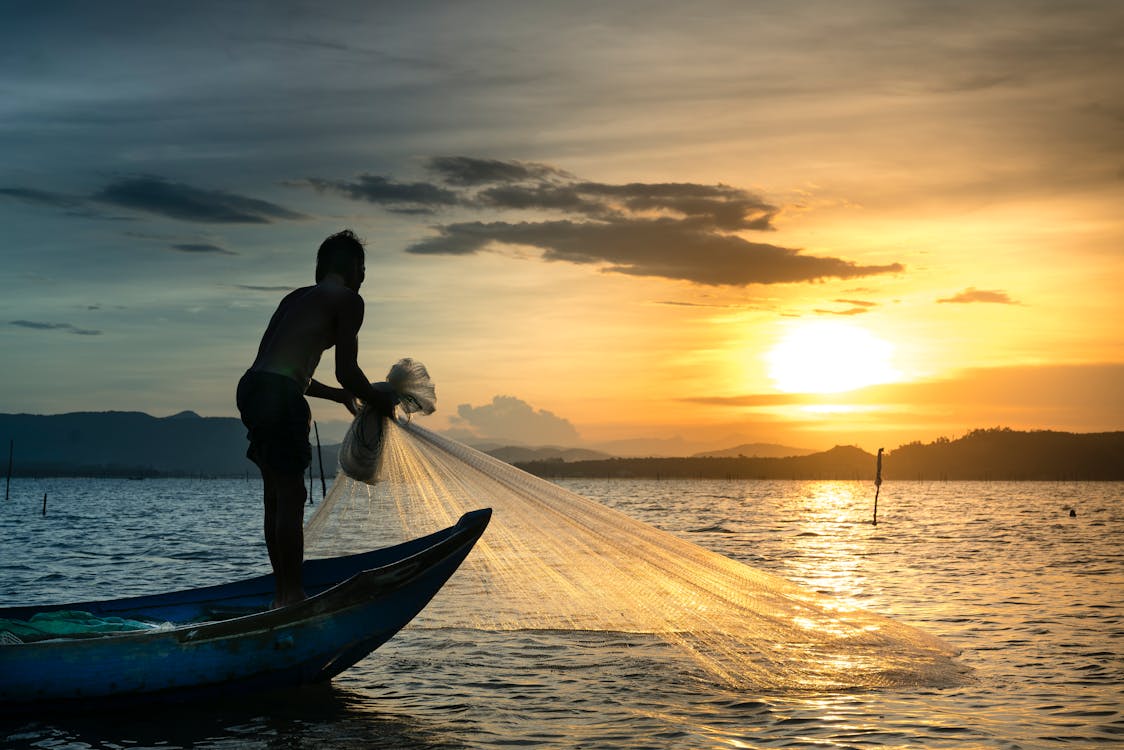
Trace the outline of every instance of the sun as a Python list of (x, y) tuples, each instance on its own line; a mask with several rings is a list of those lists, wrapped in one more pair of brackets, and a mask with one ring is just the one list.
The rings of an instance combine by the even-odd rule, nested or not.
[(892, 366), (893, 346), (863, 328), (850, 324), (823, 321), (797, 324), (788, 331), (776, 346), (766, 354), (769, 374), (779, 390), (791, 393), (838, 393), (876, 384), (897, 381), (902, 375)]

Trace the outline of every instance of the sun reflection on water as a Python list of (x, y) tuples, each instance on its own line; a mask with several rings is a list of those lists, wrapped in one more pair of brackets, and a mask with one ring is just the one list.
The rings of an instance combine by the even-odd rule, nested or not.
[(821, 481), (808, 484), (802, 497), (792, 542), (795, 556), (800, 559), (806, 571), (801, 582), (819, 592), (832, 595), (835, 599), (833, 608), (840, 613), (862, 607), (859, 598), (867, 587), (867, 581), (862, 560), (871, 554), (869, 534), (840, 534), (841, 527), (849, 527), (860, 523), (860, 505), (868, 501), (859, 497), (860, 486), (854, 482)]

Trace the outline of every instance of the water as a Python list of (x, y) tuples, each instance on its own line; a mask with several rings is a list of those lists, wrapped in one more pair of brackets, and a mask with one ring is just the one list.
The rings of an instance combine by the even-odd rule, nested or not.
[[(871, 486), (867, 483), (823, 482), (570, 480), (564, 486), (718, 552), (936, 634), (963, 650), (959, 660), (971, 673), (962, 685), (901, 691), (741, 692), (721, 687), (664, 644), (643, 636), (585, 631), (490, 632), (425, 625), (425, 616), (329, 686), (275, 698), (171, 708), (123, 716), (28, 717), (0, 723), (0, 744), (6, 747), (79, 748), (289, 748), (490, 748), (511, 746), (585, 748), (1031, 748), (1111, 746), (1124, 742), (1124, 518), (1124, 483), (893, 483), (882, 487), (877, 528), (870, 525)], [(267, 571), (256, 480), (150, 480), (16, 479), (0, 517), (0, 604), (109, 598), (220, 582)], [(48, 492), (47, 516), (41, 516), (42, 493)], [(455, 596), (455, 576), (442, 596)]]

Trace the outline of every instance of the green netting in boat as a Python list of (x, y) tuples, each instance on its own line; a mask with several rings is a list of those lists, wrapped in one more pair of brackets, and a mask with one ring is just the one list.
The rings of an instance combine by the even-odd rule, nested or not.
[(78, 610), (58, 610), (34, 614), (29, 620), (4, 619), (0, 618), (0, 636), (6, 643), (29, 642), (58, 638), (89, 637), (122, 632), (155, 629), (157, 625), (114, 616), (105, 617)]

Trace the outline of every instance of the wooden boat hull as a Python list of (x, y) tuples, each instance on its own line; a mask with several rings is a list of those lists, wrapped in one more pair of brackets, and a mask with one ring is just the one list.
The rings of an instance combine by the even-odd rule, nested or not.
[(420, 612), (460, 565), (486, 527), (492, 511), (485, 509), (466, 514), (454, 527), (400, 545), (353, 556), (305, 562), (304, 579), (308, 600), (279, 610), (267, 610), (274, 591), (272, 575), (224, 585), (121, 600), (0, 609), (0, 618), (26, 619), (36, 612), (67, 609), (150, 621), (179, 623), (173, 627), (0, 646), (0, 710), (4, 713), (94, 707), (109, 702), (115, 705), (174, 700), (304, 685), (328, 680), (381, 646)]

